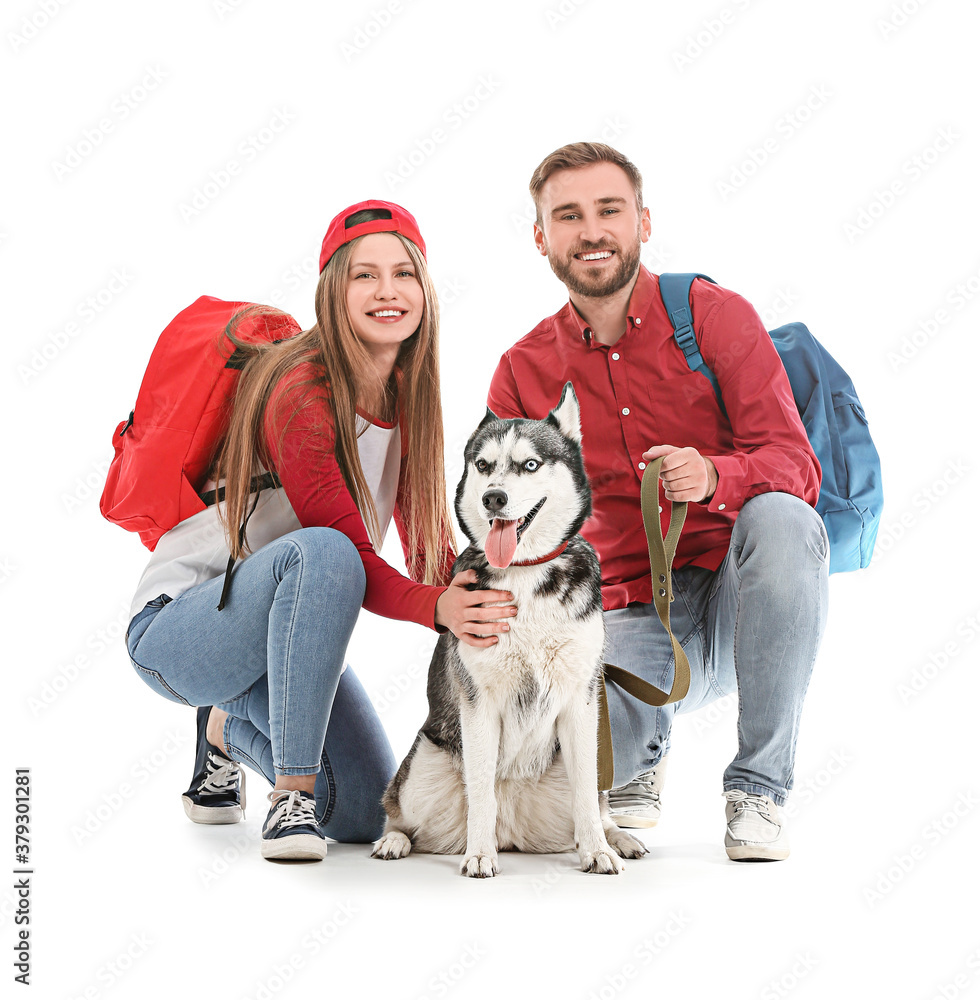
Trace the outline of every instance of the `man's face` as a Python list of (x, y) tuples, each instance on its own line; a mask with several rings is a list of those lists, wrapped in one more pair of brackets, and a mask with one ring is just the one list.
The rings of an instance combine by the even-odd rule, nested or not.
[(543, 187), (539, 198), (541, 223), (534, 228), (535, 243), (541, 253), (547, 256), (554, 272), (570, 291), (586, 297), (601, 298), (617, 292), (634, 279), (639, 266), (640, 243), (649, 240), (651, 229), (649, 210), (638, 212), (635, 193), (628, 176), (619, 166), (605, 161), (584, 167), (558, 171), (550, 176)]

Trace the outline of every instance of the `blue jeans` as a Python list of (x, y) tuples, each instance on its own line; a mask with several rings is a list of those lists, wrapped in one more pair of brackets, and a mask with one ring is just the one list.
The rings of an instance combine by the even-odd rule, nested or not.
[(312, 526), (286, 534), (253, 553), (235, 567), (229, 597), (223, 611), (216, 610), (224, 580), (218, 577), (181, 593), (175, 600), (161, 594), (132, 619), (127, 640), (129, 655), (140, 677), (163, 697), (184, 705), (216, 705), (228, 713), (223, 738), (232, 757), (256, 769), (273, 784), (277, 775), (316, 775), (317, 817), (326, 835), (341, 841), (366, 842), (378, 838), (385, 822), (380, 799), (396, 768), (391, 748), (367, 695), (349, 668), (344, 672), (345, 652), (364, 597), (365, 579), (360, 555), (347, 537), (334, 529)]
[[(807, 503), (786, 493), (765, 493), (746, 502), (736, 519), (728, 553), (717, 571), (687, 566), (672, 573), (671, 627), (689, 659), (692, 680), (687, 696), (680, 702), (657, 708), (641, 703), (611, 683), (607, 687), (615, 765), (614, 787), (620, 787), (656, 764), (667, 751), (674, 712), (690, 712), (736, 689), (739, 695), (738, 753), (724, 773), (723, 788), (765, 795), (781, 806), (793, 784), (794, 758), (802, 706), (826, 620), (829, 546), (822, 520)], [(607, 634), (605, 660), (633, 672), (663, 690), (670, 690), (674, 669), (670, 641), (653, 605), (636, 602), (626, 608), (604, 612)]]

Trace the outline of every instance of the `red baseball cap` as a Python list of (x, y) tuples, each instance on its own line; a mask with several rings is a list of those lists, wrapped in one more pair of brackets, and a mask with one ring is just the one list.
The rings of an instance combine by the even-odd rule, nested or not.
[(368, 200), (348, 207), (336, 216), (331, 222), (324, 238), (319, 260), (319, 267), (321, 272), (334, 253), (344, 244), (364, 235), (381, 232), (399, 233), (413, 242), (426, 257), (426, 249), (415, 219), (410, 213), (397, 204), (379, 200)]

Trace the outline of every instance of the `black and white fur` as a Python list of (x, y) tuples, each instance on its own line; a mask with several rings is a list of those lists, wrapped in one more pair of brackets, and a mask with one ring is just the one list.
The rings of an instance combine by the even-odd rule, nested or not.
[[(483, 878), (498, 874), (498, 850), (548, 853), (578, 850), (583, 871), (616, 874), (625, 869), (620, 857), (640, 857), (647, 849), (610, 820), (607, 797), (596, 793), (597, 686), (604, 643), (598, 560), (592, 547), (577, 533), (591, 512), (591, 495), (582, 459), (579, 404), (569, 382), (557, 407), (543, 420), (500, 420), (490, 410), (466, 445), (464, 474), (456, 492), (456, 515), (471, 544), (457, 559), (453, 573), (473, 568), (479, 577), (474, 589), (511, 590), (518, 613), (494, 646), (468, 647), (450, 633), (440, 636), (430, 665), (427, 688), (429, 715), (382, 799), (389, 819), (372, 855), (385, 860), (402, 858), (411, 851), (462, 855), (461, 874)], [(484, 549), (494, 515), (513, 521), (523, 518), (513, 561), (539, 559), (569, 541), (560, 556), (534, 566), (491, 567)]]

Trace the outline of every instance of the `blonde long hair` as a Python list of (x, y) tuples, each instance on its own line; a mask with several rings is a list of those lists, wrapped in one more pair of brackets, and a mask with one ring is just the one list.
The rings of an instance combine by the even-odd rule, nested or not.
[[(239, 539), (239, 527), (247, 516), (251, 477), (274, 466), (263, 433), (266, 412), (274, 387), (300, 364), (312, 362), (318, 373), (302, 384), (309, 399), (316, 388), (326, 388), (333, 417), (335, 454), (341, 473), (376, 548), (382, 536), (377, 511), (362, 470), (357, 446), (356, 399), (367, 378), (377, 378), (369, 353), (355, 334), (347, 307), (348, 265), (358, 238), (339, 247), (322, 271), (316, 291), (316, 325), (278, 343), (246, 341), (235, 333), (243, 320), (283, 315), (280, 311), (260, 306), (247, 307), (234, 315), (223, 332), (246, 358), (235, 396), (228, 431), (215, 462), (213, 478), (225, 481), (225, 503), (218, 506), (232, 556), (239, 558), (249, 551), (246, 539)], [(453, 538), (446, 496), (443, 447), (444, 443), (438, 359), (438, 303), (424, 257), (414, 243), (395, 232), (410, 256), (424, 297), (423, 317), (418, 330), (401, 345), (392, 377), (381, 387), (382, 398), (389, 406), (397, 402), (401, 426), (408, 439), (406, 482), (399, 484), (401, 512), (407, 529), (410, 553), (425, 553), (421, 582), (443, 585), (444, 545)], [(296, 410), (289, 414), (274, 414), (281, 441)]]

